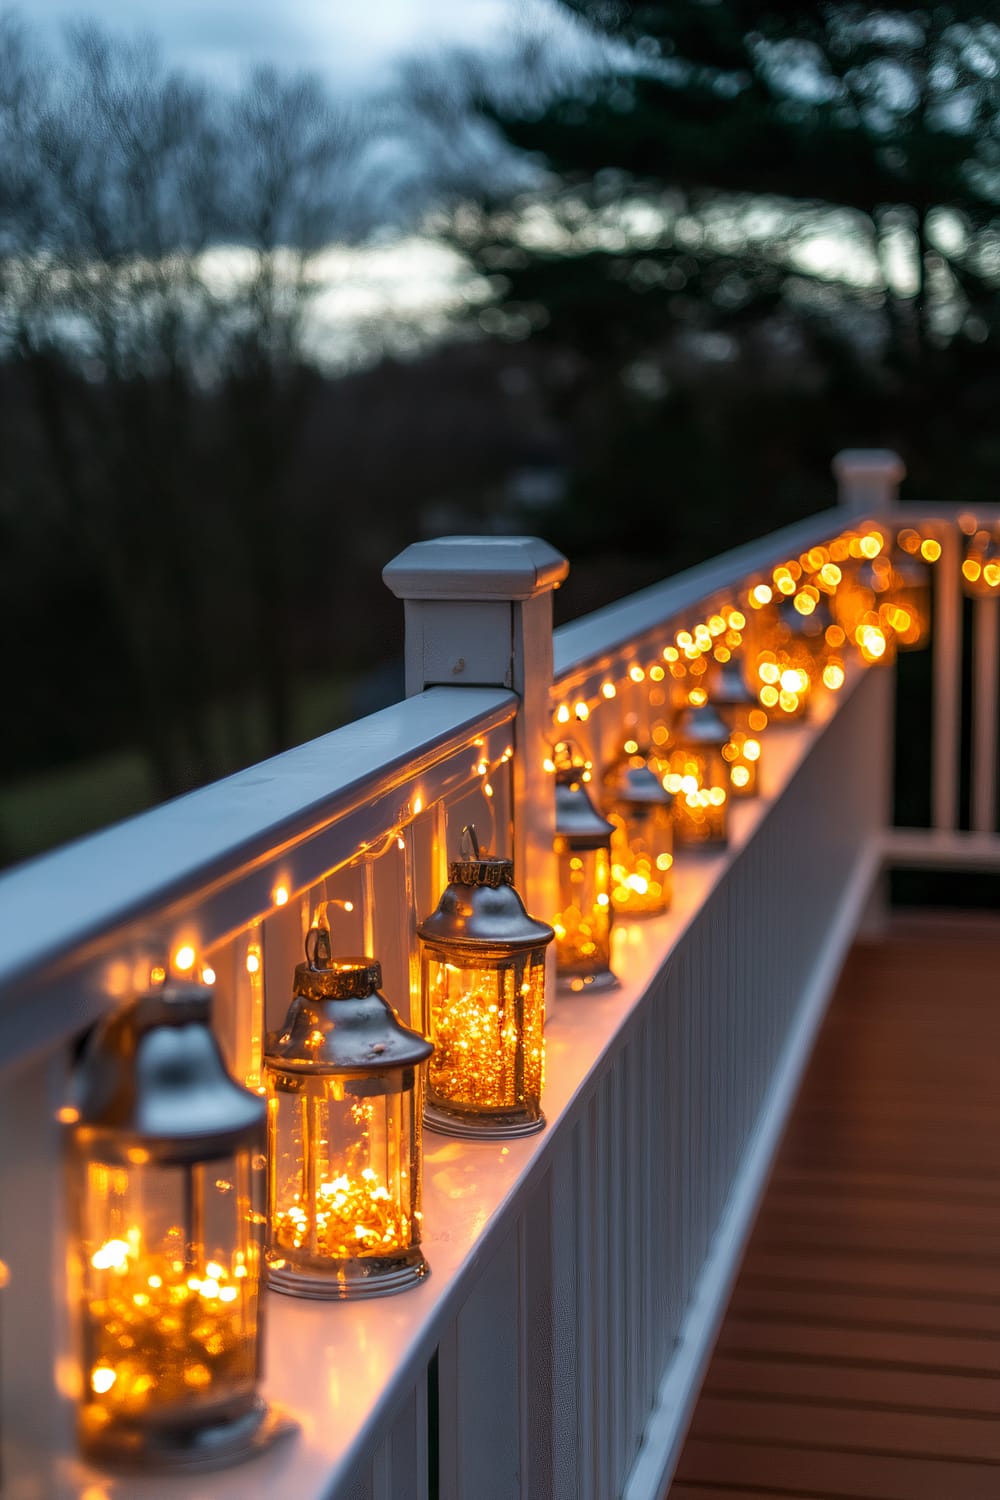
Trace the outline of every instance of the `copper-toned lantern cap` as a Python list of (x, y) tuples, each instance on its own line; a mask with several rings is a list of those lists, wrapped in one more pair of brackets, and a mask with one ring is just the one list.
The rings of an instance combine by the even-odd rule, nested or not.
[(279, 1033), (268, 1034), (265, 1047), (265, 1062), (284, 1070), (308, 1072), (379, 1072), (412, 1067), (426, 1060), (434, 1050), (432, 1044), (402, 1021), (387, 999), (379, 991), (382, 970), (378, 962), (368, 957), (332, 958), (329, 930), (315, 926), (306, 937), (307, 961), (296, 967), (292, 1002)]
[(513, 866), (511, 860), (481, 855), (473, 826), (463, 830), (461, 858), (450, 865), (449, 881), (434, 912), (417, 927), (418, 937), (433, 945), (474, 948), (492, 956), (501, 956), (504, 949), (512, 952), (544, 946), (553, 940), (554, 928), (529, 915), (513, 883)]
[(592, 801), (579, 772), (575, 767), (556, 772), (556, 834), (568, 839), (579, 849), (599, 848), (607, 844), (613, 831), (613, 825), (599, 813)]
[(686, 745), (722, 745), (728, 743), (730, 735), (727, 727), (712, 704), (697, 706), (687, 705), (681, 712), (674, 726), (673, 741), (677, 746)]
[(664, 788), (660, 779), (644, 764), (636, 765), (625, 763), (611, 767), (606, 778), (606, 786), (609, 795), (616, 804), (643, 806), (670, 806), (674, 801), (673, 795)]

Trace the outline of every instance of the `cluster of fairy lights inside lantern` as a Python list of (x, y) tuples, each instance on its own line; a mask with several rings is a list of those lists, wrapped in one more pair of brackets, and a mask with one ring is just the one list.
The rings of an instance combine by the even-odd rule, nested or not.
[[(187, 942), (149, 972), (150, 990), (99, 1025), (76, 1072), (73, 1103), (64, 1110), (82, 1291), (80, 1436), (84, 1453), (101, 1462), (184, 1468), (246, 1456), (290, 1428), (259, 1396), (262, 1282), (283, 1293), (316, 1298), (366, 1297), (417, 1285), (428, 1270), (421, 1246), (421, 1126), (462, 1137), (505, 1140), (543, 1128), (545, 950), (554, 938), (560, 983), (572, 990), (612, 988), (610, 933), (614, 914), (652, 916), (670, 907), (677, 846), (713, 847), (725, 841), (730, 801), (757, 792), (764, 729), (803, 712), (820, 688), (841, 688), (850, 647), (868, 664), (921, 640), (927, 625), (926, 584), (915, 564), (937, 560), (941, 544), (914, 531), (899, 532), (894, 550), (874, 527), (789, 560), (659, 648), (654, 661), (627, 663), (620, 680), (603, 679), (592, 696), (558, 705), (549, 771), (555, 776), (560, 905), (551, 925), (529, 915), (513, 883), (512, 862), (480, 851), (474, 828), (466, 829), (436, 909), (417, 927), (422, 962), (419, 1026), (407, 1027), (382, 992), (377, 961), (335, 955), (328, 911), (351, 902), (326, 902), (313, 912), (287, 1015), (279, 1031), (265, 1036), (263, 941), (259, 923), (249, 929), (241, 954), (252, 1032), (243, 1086), (230, 1076), (211, 1028), (212, 969)], [(619, 751), (599, 773), (570, 734), (621, 695), (624, 731)], [(972, 530), (963, 574), (970, 592), (1000, 591), (1000, 540)], [(492, 823), (495, 774), (513, 749), (490, 763), (479, 741), (474, 767)], [(402, 826), (362, 853), (369, 860), (405, 838)], [(288, 905), (290, 889), (282, 883), (271, 892), (275, 909)]]
[[(678, 630), (652, 661), (631, 661), (582, 695), (566, 698), (554, 712), (554, 749), (544, 765), (557, 779), (557, 838), (562, 906), (554, 919), (560, 986), (575, 991), (611, 986), (610, 929), (615, 915), (644, 916), (665, 910), (670, 900), (675, 858), (666, 838), (650, 861), (649, 834), (653, 816), (649, 800), (636, 799), (637, 820), (616, 799), (624, 765), (634, 776), (647, 771), (672, 801), (673, 842), (682, 847), (714, 848), (726, 842), (730, 802), (758, 793), (765, 729), (804, 716), (822, 689), (834, 694), (844, 686), (851, 654), (867, 665), (891, 660), (895, 650), (921, 646), (929, 629), (929, 584), (926, 564), (939, 560), (940, 541), (905, 527), (893, 538), (871, 525), (781, 562), (731, 602), (720, 602), (703, 620)], [(619, 697), (629, 705), (619, 754), (602, 776), (572, 735), (588, 735), (591, 717)], [(1000, 591), (1000, 536), (969, 528), (970, 546), (963, 571), (969, 592)], [(574, 824), (585, 824), (582, 797), (589, 805), (593, 837), (577, 837)], [(601, 854), (593, 820), (606, 816), (608, 835)], [(572, 769), (575, 803), (564, 792), (569, 765)]]

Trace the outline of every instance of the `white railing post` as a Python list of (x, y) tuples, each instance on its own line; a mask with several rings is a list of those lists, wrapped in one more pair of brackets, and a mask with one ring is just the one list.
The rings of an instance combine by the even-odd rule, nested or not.
[(411, 696), (435, 685), (508, 687), (519, 695), (520, 706), (515, 722), (513, 769), (514, 848), (515, 876), (529, 911), (546, 918), (556, 909), (553, 782), (542, 765), (549, 752), (553, 666), (552, 593), (568, 572), (568, 561), (549, 544), (534, 537), (456, 536), (416, 543), (403, 550), (383, 571), (384, 582), (405, 604), (406, 696)]
[(839, 503), (853, 514), (880, 514), (898, 501), (899, 485), (906, 472), (902, 458), (890, 449), (847, 449), (837, 452), (832, 461), (832, 469), (837, 481)]

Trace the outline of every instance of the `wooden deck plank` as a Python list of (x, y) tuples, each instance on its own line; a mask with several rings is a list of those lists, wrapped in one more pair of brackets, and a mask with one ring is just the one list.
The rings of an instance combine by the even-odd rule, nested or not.
[(1000, 1500), (1000, 1006), (997, 995), (1000, 919), (973, 925), (900, 926), (877, 946), (858, 946), (848, 960), (775, 1165), (669, 1496), (678, 1500)]

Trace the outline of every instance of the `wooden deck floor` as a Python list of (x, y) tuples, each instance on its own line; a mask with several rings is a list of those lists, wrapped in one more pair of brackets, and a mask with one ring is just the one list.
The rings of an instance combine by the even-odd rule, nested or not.
[(933, 921), (895, 926), (884, 944), (858, 946), (850, 957), (819, 1040), (754, 1230), (670, 1494), (670, 1500), (766, 1500), (1000, 1500), (1000, 922)]

